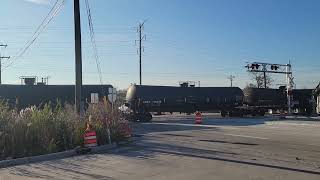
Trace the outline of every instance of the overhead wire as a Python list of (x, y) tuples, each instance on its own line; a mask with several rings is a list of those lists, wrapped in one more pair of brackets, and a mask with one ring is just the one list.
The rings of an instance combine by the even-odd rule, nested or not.
[(90, 37), (93, 49), (94, 56), (98, 73), (99, 77), (99, 80), (101, 84), (103, 84), (101, 68), (100, 64), (100, 60), (99, 56), (96, 42), (94, 29), (92, 19), (91, 10), (90, 5), (88, 0), (85, 0), (86, 9), (87, 13), (88, 23), (89, 27)]
[(24, 47), (19, 50), (17, 54), (18, 55), (13, 56), (12, 60), (9, 64), (4, 67), (4, 69), (9, 67), (12, 66), (13, 63), (24, 55), (27, 51), (34, 43), (38, 38), (43, 31), (45, 30), (48, 25), (53, 19), (61, 10), (65, 2), (65, 0), (56, 0), (56, 1), (52, 7), (49, 12), (45, 17), (41, 23), (37, 28), (29, 40), (25, 43)]

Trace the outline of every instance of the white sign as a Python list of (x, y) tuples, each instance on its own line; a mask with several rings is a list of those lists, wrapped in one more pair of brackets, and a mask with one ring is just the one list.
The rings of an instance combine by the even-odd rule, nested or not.
[(99, 94), (97, 93), (91, 93), (91, 102), (92, 104), (96, 104), (99, 103)]
[(116, 88), (109, 88), (108, 100), (112, 103), (114, 103), (115, 102), (117, 97), (115, 96), (117, 96), (116, 92), (117, 92)]

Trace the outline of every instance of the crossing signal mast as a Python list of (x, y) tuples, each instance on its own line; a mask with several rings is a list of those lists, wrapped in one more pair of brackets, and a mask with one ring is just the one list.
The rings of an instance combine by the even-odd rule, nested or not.
[(268, 63), (255, 62), (251, 63), (247, 63), (246, 67), (248, 72), (260, 72), (264, 73), (264, 78), (265, 88), (266, 86), (266, 73), (272, 73), (285, 74), (286, 76), (286, 84), (287, 98), (288, 114), (291, 114), (292, 112), (291, 106), (292, 98), (292, 90), (294, 86), (293, 78), (294, 80), (294, 78), (292, 74), (292, 67), (289, 61), (289, 64), (276, 64)]

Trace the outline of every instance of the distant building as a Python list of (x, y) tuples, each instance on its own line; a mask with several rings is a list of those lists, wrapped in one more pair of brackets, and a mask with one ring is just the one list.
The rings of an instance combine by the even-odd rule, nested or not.
[(313, 93), (315, 97), (317, 108), (316, 106), (316, 111), (319, 115), (320, 113), (320, 82), (317, 87), (314, 89)]

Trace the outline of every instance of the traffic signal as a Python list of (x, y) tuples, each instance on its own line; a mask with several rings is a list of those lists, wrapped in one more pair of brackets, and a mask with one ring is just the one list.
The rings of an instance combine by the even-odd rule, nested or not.
[(275, 65), (271, 65), (271, 70), (278, 70), (279, 66)]
[(251, 66), (250, 66), (252, 70), (257, 69), (259, 69), (260, 65), (258, 64), (251, 64)]

